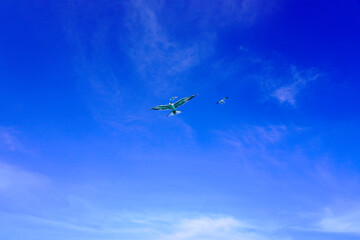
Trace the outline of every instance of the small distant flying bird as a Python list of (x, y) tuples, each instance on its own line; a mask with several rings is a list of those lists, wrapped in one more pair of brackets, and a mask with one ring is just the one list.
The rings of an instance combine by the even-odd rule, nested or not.
[(196, 96), (196, 94), (194, 95), (180, 99), (180, 100), (174, 103), (171, 103), (171, 102), (167, 105), (161, 105), (151, 108), (151, 110), (171, 110), (171, 111), (168, 115), (168, 116), (172, 116), (178, 114), (179, 114), (183, 111), (179, 111), (175, 109), (189, 101)]
[(171, 97), (170, 100), (170, 102), (174, 101), (177, 97), (178, 98), (176, 95), (175, 97)]
[(220, 104), (218, 103), (224, 104), (226, 99), (229, 97), (226, 97), (221, 100), (217, 101), (216, 105), (217, 104)]

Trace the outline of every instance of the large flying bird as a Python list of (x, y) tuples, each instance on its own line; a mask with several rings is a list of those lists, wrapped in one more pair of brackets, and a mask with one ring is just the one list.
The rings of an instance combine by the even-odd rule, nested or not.
[(171, 111), (168, 115), (168, 116), (172, 116), (177, 114), (181, 114), (179, 113), (183, 112), (175, 109), (177, 108), (189, 101), (196, 96), (196, 94), (194, 95), (180, 99), (180, 100), (174, 103), (171, 103), (171, 102), (167, 105), (161, 105), (151, 108), (151, 110), (171, 110)]

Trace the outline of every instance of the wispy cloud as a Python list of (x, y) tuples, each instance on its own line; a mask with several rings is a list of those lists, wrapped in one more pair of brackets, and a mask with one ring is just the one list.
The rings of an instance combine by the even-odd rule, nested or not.
[[(233, 0), (220, 2), (215, 0), (208, 0), (205, 5), (203, 1), (198, 1), (194, 2), (190, 1), (183, 1), (186, 16), (189, 21), (198, 23), (192, 28), (200, 28), (207, 31), (216, 30), (230, 24), (235, 24), (240, 27), (249, 27), (269, 14), (275, 12), (279, 3), (278, 0), (273, 1), (259, 0), (245, 0), (239, 1)], [(181, 19), (180, 21), (185, 21)]]
[(170, 92), (178, 90), (181, 78), (180, 76), (188, 70), (195, 66), (212, 53), (215, 39), (212, 34), (206, 33), (205, 35), (192, 39), (186, 43), (174, 40), (168, 36), (166, 27), (160, 24), (158, 18), (159, 12), (164, 11), (166, 7), (161, 4), (142, 1), (135, 1), (127, 6), (128, 17), (126, 23), (130, 33), (128, 37), (130, 44), (127, 49), (129, 55), (137, 69), (139, 74), (153, 94), (160, 94), (165, 91)]
[(290, 227), (293, 229), (298, 231), (311, 232), (330, 234), (336, 233), (338, 236), (345, 235), (355, 235), (360, 236), (360, 209), (358, 203), (355, 207), (354, 204), (348, 204), (342, 205), (339, 209), (339, 206), (326, 207), (322, 211), (318, 212), (308, 213), (301, 213), (300, 219), (305, 220), (302, 226)]
[(265, 236), (262, 232), (262, 230), (254, 226), (248, 224), (232, 217), (199, 217), (201, 218), (185, 219), (181, 219), (178, 223), (174, 225), (174, 232), (169, 234), (161, 239), (182, 240), (209, 239), (218, 240), (222, 239), (237, 240), (250, 240), (271, 239)]
[(23, 149), (23, 145), (20, 142), (16, 136), (16, 131), (10, 128), (0, 127), (0, 149), (14, 151), (21, 149)]
[(10, 222), (14, 220), (32, 227), (33, 234), (46, 236), (47, 232), (40, 229), (47, 229), (58, 232), (67, 232), (72, 234), (74, 240), (82, 236), (95, 235), (100, 238), (109, 239), (125, 238), (130, 239), (169, 240), (197, 240), (204, 239), (221, 240), (225, 239), (234, 240), (266, 240), (275, 238), (280, 239), (286, 239), (282, 235), (278, 233), (279, 228), (269, 227), (265, 225), (257, 226), (230, 216), (201, 215), (196, 217), (182, 217), (172, 214), (151, 216), (144, 214), (140, 217), (135, 214), (123, 214), (112, 211), (112, 214), (102, 215), (97, 215), (102, 219), (92, 222), (87, 219), (81, 219), (77, 218), (69, 219), (56, 219), (27, 215), (15, 215), (7, 216)]
[[(127, 7), (127, 19), (126, 24), (129, 30), (127, 51), (134, 64), (138, 70), (140, 76), (142, 77), (153, 94), (160, 95), (165, 91), (169, 92), (183, 90), (182, 85), (187, 82), (188, 75), (194, 67), (209, 64), (208, 59), (216, 53), (216, 46), (219, 29), (235, 23), (239, 28), (250, 26), (257, 20), (268, 13), (273, 11), (278, 1), (271, 2), (260, 0), (229, 1), (221, 2), (211, 0), (205, 3), (201, 1), (195, 2), (180, 1), (176, 3), (182, 7), (181, 14), (173, 9), (173, 5), (166, 3), (166, 1), (155, 2), (138, 0), (131, 3)], [(185, 30), (183, 30), (188, 28), (197, 30), (190, 33)], [(177, 37), (179, 33), (183, 37)]]
[(290, 131), (288, 127), (284, 125), (271, 125), (267, 126), (249, 126), (242, 129), (235, 130), (231, 130), (227, 132), (221, 132), (220, 135), (223, 141), (234, 147), (235, 147), (239, 150), (243, 151), (247, 151), (255, 149), (265, 149), (269, 144), (273, 145), (277, 143), (282, 140)]
[(276, 98), (281, 104), (284, 103), (288, 103), (292, 105), (295, 105), (297, 96), (302, 89), (305, 88), (308, 83), (317, 79), (320, 77), (320, 73), (317, 72), (313, 70), (301, 71), (299, 71), (296, 67), (292, 66), (291, 67), (291, 82), (285, 85), (281, 86), (274, 90), (275, 91), (271, 95)]
[(24, 198), (36, 190), (43, 188), (49, 184), (49, 180), (46, 176), (30, 171), (25, 170), (21, 168), (2, 162), (0, 162), (0, 196), (19, 198)]
[(330, 233), (336, 233), (353, 234), (360, 235), (360, 208), (356, 208), (351, 210), (344, 213), (340, 213), (336, 214), (332, 210), (328, 208), (325, 212), (324, 216), (321, 219), (317, 224), (316, 228), (320, 231)]

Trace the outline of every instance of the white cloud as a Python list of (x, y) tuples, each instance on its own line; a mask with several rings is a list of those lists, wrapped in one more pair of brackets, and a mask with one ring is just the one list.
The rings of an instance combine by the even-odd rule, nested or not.
[(275, 90), (272, 94), (273, 97), (277, 98), (277, 100), (281, 103), (288, 103), (294, 106), (296, 102), (296, 98), (300, 91), (301, 90), (310, 82), (315, 80), (321, 75), (313, 70), (302, 71), (298, 71), (296, 67), (292, 66), (291, 68), (291, 72), (292, 82), (288, 84), (282, 86), (276, 89)]
[(268, 126), (250, 126), (236, 131), (232, 130), (227, 132), (221, 132), (220, 134), (224, 142), (225, 142), (241, 150), (247, 149), (250, 150), (254, 148), (258, 149), (262, 149), (266, 148), (269, 144), (272, 145), (281, 141), (286, 135), (289, 131), (288, 127), (284, 125), (270, 125)]
[(23, 148), (22, 144), (19, 142), (16, 136), (15, 131), (9, 128), (1, 127), (0, 128), (0, 149), (15, 151)]
[[(298, 169), (296, 174), (304, 178), (309, 178), (309, 171), (312, 171), (312, 166), (308, 165), (308, 157), (306, 151), (306, 144), (301, 143), (296, 145), (293, 144), (293, 138), (303, 134), (304, 128), (290, 125), (270, 125), (266, 126), (250, 126), (238, 129), (218, 132), (218, 135), (224, 146), (223, 156), (224, 155), (241, 166), (244, 179), (245, 182), (250, 179), (255, 184), (260, 184), (262, 188), (264, 183), (271, 184), (280, 188), (288, 188), (281, 179), (292, 179), (295, 177), (289, 174), (289, 169)], [(275, 168), (279, 177), (274, 177), (271, 171), (265, 170), (262, 169), (272, 169)], [(291, 184), (300, 184), (294, 182)], [(302, 162), (301, 166), (298, 162)]]
[(347, 212), (346, 213), (336, 214), (331, 210), (327, 209), (325, 214), (322, 219), (318, 222), (317, 226), (319, 231), (333, 233), (355, 234), (360, 235), (360, 209), (358, 208), (357, 208)]
[(196, 22), (196, 26), (193, 26), (194, 28), (199, 27), (203, 30), (207, 30), (208, 31), (217, 29), (231, 24), (235, 24), (239, 27), (247, 27), (251, 26), (258, 20), (275, 11), (279, 1), (277, 0), (272, 1), (260, 0), (244, 0), (240, 1), (234, 0), (222, 1), (220, 2), (216, 0), (208, 0), (205, 5), (203, 1), (194, 1), (186, 2), (187, 7), (183, 8), (188, 12), (184, 13), (192, 23)]
[(295, 96), (297, 92), (296, 86), (297, 85), (293, 84), (289, 86), (285, 86), (280, 88), (275, 91), (274, 95), (280, 102), (281, 103), (287, 102), (293, 105), (295, 104)]
[[(205, 2), (176, 2), (180, 6), (184, 5), (181, 14), (173, 9), (171, 9), (172, 4), (167, 5), (165, 1), (154, 1), (156, 2), (138, 0), (130, 3), (127, 7), (127, 18), (126, 22), (129, 32), (128, 39), (130, 43), (125, 48), (142, 78), (146, 83), (153, 94), (160, 95), (165, 92), (182, 90), (182, 85), (187, 79), (185, 75), (194, 67), (203, 64), (206, 59), (215, 52), (218, 30), (230, 24), (236, 24), (238, 28), (250, 26), (262, 16), (273, 11), (277, 1), (252, 0), (234, 1), (233, 0), (221, 2), (212, 0)], [(192, 34), (186, 33), (186, 40), (172, 35), (171, 33), (182, 33), (184, 28), (190, 27), (195, 31)], [(167, 25), (163, 22), (168, 22), (173, 23)], [(173, 14), (164, 14), (164, 12), (168, 12)]]
[(160, 6), (153, 6), (147, 2), (143, 1), (138, 1), (128, 5), (128, 15), (126, 23), (130, 33), (129, 38), (130, 46), (125, 49), (138, 70), (140, 75), (151, 90), (153, 94), (162, 94), (165, 90), (172, 91), (177, 89), (180, 81), (179, 74), (182, 74), (199, 63), (212, 52), (214, 40), (213, 35), (209, 34), (193, 39), (187, 44), (170, 39), (165, 28), (159, 22), (156, 9)]
[(219, 240), (223, 239), (234, 240), (251, 240), (268, 239), (263, 236), (256, 228), (246, 223), (240, 221), (232, 217), (202, 217), (198, 218), (188, 219), (183, 219), (178, 222), (175, 226), (175, 231), (169, 234), (162, 239), (181, 240), (200, 240), (204, 239)]
[(92, 216), (93, 212), (81, 218), (71, 216), (62, 217), (58, 219), (28, 215), (10, 215), (6, 217), (12, 221), (16, 221), (27, 226), (32, 226), (33, 231), (39, 231), (43, 237), (45, 232), (40, 229), (51, 229), (58, 232), (71, 232), (74, 240), (94, 233), (98, 238), (109, 239), (137, 239), (160, 240), (221, 240), (225, 239), (230, 240), (261, 240), (280, 239), (284, 239), (281, 235), (276, 232), (280, 229), (273, 228), (263, 225), (255, 226), (230, 216), (215, 216), (211, 215), (194, 217), (180, 217), (172, 214), (152, 216), (145, 214), (141, 215), (137, 214), (121, 214), (115, 211), (109, 212), (107, 210), (105, 215), (104, 212), (98, 212), (97, 217)]
[(9, 196), (25, 197), (25, 194), (33, 192), (35, 189), (39, 189), (45, 187), (49, 183), (49, 179), (42, 175), (31, 171), (24, 170), (20, 168), (1, 162), (0, 163), (0, 195)]

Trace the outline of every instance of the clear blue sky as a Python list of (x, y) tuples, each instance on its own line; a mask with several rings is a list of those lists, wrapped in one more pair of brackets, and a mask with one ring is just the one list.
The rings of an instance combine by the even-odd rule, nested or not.
[[(132, 239), (147, 240), (344, 240), (360, 239), (360, 147), (358, 139), (360, 132), (360, 0), (331, 1), (290, 0), (194, 1), (24, 1), (2, 0), (0, 6), (0, 238), (4, 240), (98, 240)], [(165, 111), (150, 111), (150, 107), (167, 103), (172, 96), (184, 97), (199, 94), (181, 108), (182, 114), (168, 118)], [(215, 102), (229, 95), (228, 103), (221, 105)]]

